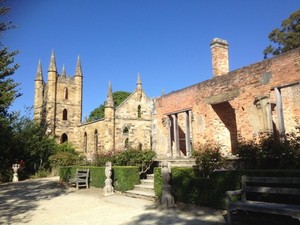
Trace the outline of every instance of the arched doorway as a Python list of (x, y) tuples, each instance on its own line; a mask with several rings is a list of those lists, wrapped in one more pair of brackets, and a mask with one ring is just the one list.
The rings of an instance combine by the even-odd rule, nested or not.
[(62, 144), (63, 143), (68, 142), (68, 137), (66, 133), (63, 133), (60, 139), (60, 143)]

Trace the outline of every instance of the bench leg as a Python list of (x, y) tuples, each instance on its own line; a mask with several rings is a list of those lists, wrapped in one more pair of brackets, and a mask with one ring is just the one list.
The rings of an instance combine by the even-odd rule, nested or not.
[(232, 225), (232, 214), (230, 210), (227, 210), (227, 221), (228, 225)]

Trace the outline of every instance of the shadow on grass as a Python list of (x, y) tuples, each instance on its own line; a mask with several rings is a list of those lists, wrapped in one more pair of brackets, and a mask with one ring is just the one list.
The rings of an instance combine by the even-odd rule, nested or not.
[(49, 200), (56, 197), (66, 194), (67, 190), (65, 186), (61, 184), (56, 180), (49, 179), (45, 179), (29, 180), (19, 182), (0, 184), (0, 224), (26, 223), (30, 222), (31, 217), (30, 213), (38, 207), (38, 200)]

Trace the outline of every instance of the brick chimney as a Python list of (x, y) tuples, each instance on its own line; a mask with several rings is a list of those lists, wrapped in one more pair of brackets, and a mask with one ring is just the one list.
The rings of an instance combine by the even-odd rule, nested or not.
[(213, 77), (227, 74), (229, 71), (228, 50), (228, 46), (229, 46), (227, 41), (219, 38), (214, 38), (210, 45), (211, 46), (212, 56), (212, 57)]

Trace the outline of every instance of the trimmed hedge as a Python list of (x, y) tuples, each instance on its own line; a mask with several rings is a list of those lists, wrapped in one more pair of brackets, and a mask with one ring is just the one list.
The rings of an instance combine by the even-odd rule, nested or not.
[[(172, 189), (172, 193), (176, 201), (191, 204), (195, 204), (201, 206), (206, 206), (218, 209), (225, 209), (225, 192), (229, 190), (234, 190), (239, 189), (242, 175), (255, 176), (274, 176), (281, 177), (279, 176), (288, 177), (300, 177), (300, 171), (276, 170), (248, 170), (216, 171), (211, 174), (209, 178), (205, 178), (199, 177), (197, 170), (190, 168), (172, 168), (171, 181)], [(162, 180), (160, 168), (154, 168), (154, 175), (155, 179), (154, 186), (156, 196), (161, 197)]]
[[(112, 177), (114, 189), (117, 191), (121, 191), (122, 192), (133, 189), (134, 185), (140, 183), (139, 175), (139, 171), (138, 167), (130, 166), (113, 166), (112, 169)], [(80, 166), (80, 168), (86, 168), (90, 169), (90, 186), (96, 187), (99, 188), (103, 188), (105, 185), (106, 176), (105, 175), (105, 167), (102, 167)], [(71, 166), (67, 167), (60, 167), (59, 172), (60, 180), (67, 183), (70, 178), (75, 177), (77, 167), (78, 169), (79, 167), (77, 166)]]
[(132, 166), (114, 166), (112, 170), (113, 172), (113, 183), (115, 190), (123, 192), (129, 190), (133, 189), (135, 184), (140, 184), (140, 180), (139, 173), (140, 172), (138, 167)]

